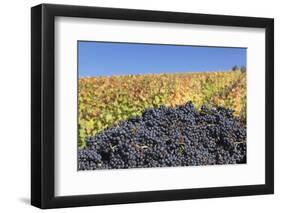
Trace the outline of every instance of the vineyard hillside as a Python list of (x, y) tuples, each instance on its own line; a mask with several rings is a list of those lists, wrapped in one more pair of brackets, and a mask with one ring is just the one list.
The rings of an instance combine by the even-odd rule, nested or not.
[(182, 105), (191, 100), (197, 109), (203, 104), (212, 107), (222, 106), (234, 110), (233, 114), (243, 122), (246, 122), (246, 72), (238, 69), (233, 71), (192, 73), (188, 72), (184, 73), (164, 74), (131, 75), (123, 76), (99, 77), (79, 78), (78, 114), (79, 146), (81, 148), (85, 147), (85, 137), (94, 135), (104, 129), (112, 126), (123, 120), (125, 120), (131, 117), (141, 115), (145, 109), (159, 107), (163, 105), (174, 108), (178, 105)]

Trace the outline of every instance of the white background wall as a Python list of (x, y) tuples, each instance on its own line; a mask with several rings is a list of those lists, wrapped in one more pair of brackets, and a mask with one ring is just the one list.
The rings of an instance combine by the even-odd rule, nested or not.
[[(43, 2), (35, 0), (23, 1), (10, 0), (1, 2), (0, 19), (1, 24), (0, 43), (0, 62), (1, 66), (0, 85), (1, 102), (0, 107), (1, 140), (0, 157), (0, 212), (38, 212), (39, 210), (29, 205), (30, 189), (30, 7)], [(200, 0), (189, 1), (185, 0), (121, 0), (117, 1), (111, 0), (104, 1), (100, 0), (83, 0), (77, 1), (55, 0), (51, 1), (45, 0), (44, 3), (71, 4), (76, 4), (94, 6), (119, 7), (140, 9), (161, 10), (202, 13), (234, 15), (269, 17), (275, 18), (275, 132), (275, 195), (255, 196), (230, 198), (208, 199), (138, 204), (116, 205), (96, 207), (90, 207), (50, 210), (52, 212), (90, 212), (94, 211), (103, 212), (147, 212), (151, 211), (158, 212), (226, 212), (230, 213), (259, 211), (264, 212), (277, 212), (277, 209), (281, 209), (281, 170), (280, 166), (281, 158), (278, 151), (281, 147), (280, 142), (280, 110), (281, 106), (280, 97), (280, 88), (281, 76), (279, 72), (281, 65), (278, 59), (280, 57), (281, 17), (279, 1), (269, 0), (260, 1), (240, 0), (231, 1), (219, 0), (206, 1)]]

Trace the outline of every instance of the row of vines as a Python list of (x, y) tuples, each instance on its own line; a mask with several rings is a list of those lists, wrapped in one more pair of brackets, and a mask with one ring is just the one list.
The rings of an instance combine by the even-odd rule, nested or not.
[(212, 106), (224, 106), (234, 110), (234, 115), (240, 117), (244, 122), (246, 119), (246, 73), (239, 70), (234, 71), (199, 73), (156, 74), (122, 76), (100, 77), (83, 78), (79, 79), (78, 112), (78, 123), (79, 147), (82, 148), (85, 146), (84, 138), (90, 135), (94, 135), (100, 131), (132, 116), (139, 116), (147, 108), (155, 108), (164, 105), (172, 107), (186, 103), (188, 101), (192, 101), (196, 107), (206, 104)]

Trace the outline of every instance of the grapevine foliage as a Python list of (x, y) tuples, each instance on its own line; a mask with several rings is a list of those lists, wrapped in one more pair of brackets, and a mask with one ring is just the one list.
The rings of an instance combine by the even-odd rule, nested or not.
[(224, 106), (234, 110), (234, 115), (241, 118), (246, 121), (246, 73), (239, 70), (233, 71), (221, 72), (199, 73), (158, 74), (121, 76), (101, 77), (85, 78), (79, 79), (79, 88), (78, 105), (79, 115), (78, 122), (79, 148), (82, 149), (86, 147), (86, 137), (93, 136), (100, 132), (132, 117), (139, 116), (148, 108), (157, 108), (163, 106), (174, 108), (178, 105), (182, 105), (191, 100), (197, 110), (203, 104), (210, 106)]

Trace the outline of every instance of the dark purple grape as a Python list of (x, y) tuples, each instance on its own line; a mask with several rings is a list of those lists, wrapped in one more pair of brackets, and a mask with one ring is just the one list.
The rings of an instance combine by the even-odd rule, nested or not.
[(141, 116), (135, 116), (130, 118), (100, 132), (95, 135), (86, 138), (86, 148), (82, 150), (78, 150), (78, 170), (114, 169), (131, 168), (165, 167), (184, 166), (197, 166), (221, 164), (237, 164), (246, 163), (246, 126), (232, 115), (233, 111), (220, 107), (211, 109), (204, 105), (198, 112), (190, 101), (184, 105), (173, 108), (163, 106), (153, 109), (146, 109)]

